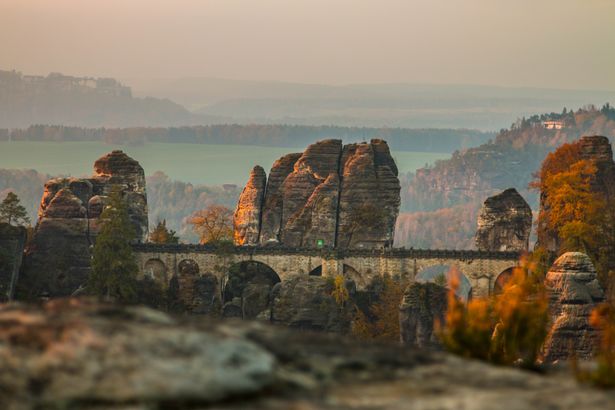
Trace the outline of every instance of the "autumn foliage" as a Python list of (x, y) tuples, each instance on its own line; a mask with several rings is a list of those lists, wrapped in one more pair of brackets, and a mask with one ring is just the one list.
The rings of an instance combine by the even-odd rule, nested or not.
[(474, 358), (499, 364), (510, 365), (518, 362), (525, 367), (534, 367), (547, 334), (548, 316), (548, 303), (545, 291), (529, 276), (529, 263), (525, 263), (515, 270), (510, 280), (505, 286), (502, 293), (490, 297), (474, 299), (466, 303), (458, 299), (455, 292), (459, 285), (458, 275), (451, 275), (446, 325), (440, 329), (440, 336), (444, 346), (450, 351), (463, 357)]
[(538, 224), (538, 235), (539, 243), (557, 254), (569, 251), (578, 251), (586, 253), (595, 264), (602, 284), (608, 290), (612, 280), (615, 264), (612, 255), (615, 250), (615, 215), (613, 204), (609, 202), (604, 189), (595, 188), (598, 170), (595, 161), (583, 159), (580, 150), (580, 142), (563, 145), (546, 157), (532, 187), (541, 191), (542, 204)]
[(356, 307), (355, 317), (352, 324), (352, 332), (354, 336), (364, 340), (370, 340), (398, 342), (400, 338), (399, 310), (405, 287), (404, 282), (395, 279), (387, 275), (382, 278), (382, 284), (380, 292), (377, 295), (377, 300), (370, 307), (367, 313)]

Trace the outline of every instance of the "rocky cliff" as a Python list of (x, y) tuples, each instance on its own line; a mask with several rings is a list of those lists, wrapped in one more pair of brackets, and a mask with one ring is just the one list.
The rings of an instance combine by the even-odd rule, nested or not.
[(397, 168), (385, 141), (375, 139), (368, 143), (342, 145), (341, 140), (324, 140), (311, 145), (302, 153), (286, 155), (275, 162), (265, 183), (265, 176), (260, 167), (255, 167), (239, 200), (234, 219), (235, 241), (237, 245), (282, 245), (292, 247), (316, 247), (320, 240), (325, 247), (352, 248), (374, 248), (392, 245), (395, 222), (400, 206), (400, 186)]
[(0, 304), (12, 299), (14, 289), (20, 270), (22, 262), (24, 248), (26, 243), (27, 235), (26, 228), (13, 226), (7, 223), (0, 223)]
[(114, 151), (96, 160), (94, 167), (94, 175), (89, 178), (57, 178), (48, 181), (39, 207), (38, 220), (31, 243), (26, 251), (23, 274), (18, 284), (18, 290), (20, 297), (28, 299), (44, 296), (68, 296), (86, 282), (90, 268), (91, 249), (100, 228), (99, 218), (109, 195), (114, 187), (120, 190), (127, 204), (129, 216), (134, 228), (137, 241), (145, 240), (148, 232), (148, 222), (144, 172), (139, 163), (121, 151)]
[(558, 258), (547, 274), (545, 281), (545, 285), (549, 295), (549, 307), (551, 318), (551, 327), (544, 348), (546, 361), (564, 360), (574, 357), (583, 359), (592, 357), (599, 343), (599, 332), (588, 323), (591, 312), (600, 302), (604, 301), (604, 293), (598, 281), (596, 271), (589, 257), (583, 253), (577, 252), (568, 252)]
[(477, 230), (475, 238), (477, 249), (485, 251), (527, 251), (529, 246), (529, 240), (532, 224), (532, 210), (526, 201), (513, 187), (486, 199), (482, 207), (477, 222)]
[[(593, 135), (595, 136), (584, 136), (574, 143), (578, 151), (578, 160), (586, 160), (592, 162), (596, 167), (596, 174), (591, 178), (590, 183), (591, 190), (595, 193), (601, 194), (609, 206), (613, 206), (615, 199), (615, 164), (611, 145), (608, 138), (603, 136)], [(539, 225), (538, 234), (538, 241), (541, 246), (554, 253), (558, 252), (560, 248), (560, 242), (558, 232), (548, 227), (547, 223), (543, 222)], [(541, 214), (549, 212), (548, 205), (548, 199), (545, 193), (542, 191), (540, 201), (540, 210)]]
[(252, 322), (230, 321), (221, 322), (175, 318), (154, 310), (138, 307), (125, 308), (95, 305), (76, 300), (58, 300), (40, 307), (9, 305), (0, 307), (0, 402), (6, 410), (64, 409), (68, 410), (223, 409), (285, 409), (326, 410), (425, 409), (510, 410), (525, 409), (582, 410), (611, 409), (615, 407), (615, 397), (612, 393), (577, 384), (570, 374), (562, 372), (544, 375), (462, 359), (444, 353), (385, 344), (365, 343), (334, 335), (303, 332)]

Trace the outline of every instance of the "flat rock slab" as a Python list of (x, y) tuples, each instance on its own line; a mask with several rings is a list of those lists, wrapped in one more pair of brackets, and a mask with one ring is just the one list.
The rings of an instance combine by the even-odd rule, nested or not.
[(176, 319), (151, 309), (102, 306), (84, 301), (64, 300), (37, 307), (16, 305), (0, 307), (0, 408), (9, 410), (60, 409), (64, 410), (237, 409), (505, 409), (615, 409), (615, 392), (601, 391), (578, 385), (568, 373), (561, 371), (547, 376), (465, 360), (444, 353), (382, 344), (366, 344), (331, 334), (300, 332), (255, 322), (229, 320), (222, 322), (206, 321), (202, 318)]

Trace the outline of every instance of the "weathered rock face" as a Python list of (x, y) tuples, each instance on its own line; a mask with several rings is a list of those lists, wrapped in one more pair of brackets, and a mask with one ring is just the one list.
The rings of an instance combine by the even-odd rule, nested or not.
[(18, 285), (19, 297), (29, 299), (45, 296), (68, 296), (86, 282), (90, 268), (91, 248), (100, 229), (99, 218), (110, 193), (115, 186), (119, 188), (128, 207), (128, 213), (136, 234), (136, 241), (142, 241), (147, 237), (148, 223), (144, 172), (139, 163), (121, 151), (114, 151), (97, 160), (94, 165), (94, 175), (90, 178), (55, 178), (46, 183), (39, 210), (39, 216), (32, 242), (26, 252), (23, 273)]
[[(398, 171), (385, 141), (373, 140), (369, 143), (353, 144), (342, 146), (341, 140), (325, 140), (311, 145), (301, 154), (289, 154), (276, 161), (271, 169), (263, 200), (258, 199), (266, 176), (253, 172), (240, 199), (235, 216), (235, 242), (239, 245), (282, 245), (292, 247), (317, 247), (320, 240), (326, 247), (351, 248), (376, 248), (391, 245), (400, 203), (400, 185), (397, 177)], [(253, 233), (259, 232), (257, 239)]]
[(549, 294), (550, 315), (552, 324), (544, 348), (546, 361), (564, 360), (572, 357), (583, 358), (590, 358), (599, 344), (599, 332), (589, 324), (589, 316), (598, 303), (604, 301), (604, 293), (598, 281), (595, 269), (589, 257), (583, 253), (577, 252), (568, 252), (557, 259), (546, 276), (545, 285)]
[(510, 188), (497, 195), (487, 198), (483, 205), (478, 218), (475, 240), (478, 249), (484, 251), (527, 251), (529, 246), (529, 240), (532, 224), (532, 209), (515, 188)]
[(283, 410), (290, 409), (421, 409), (515, 410), (534, 408), (560, 410), (590, 410), (615, 408), (615, 398), (612, 393), (579, 385), (568, 372), (543, 375), (466, 360), (443, 353), (385, 344), (364, 343), (330, 334), (303, 332), (251, 322), (215, 322), (174, 318), (150, 309), (89, 305), (83, 301), (68, 300), (50, 303), (42, 307), (4, 306), (0, 308), (0, 401), (6, 410), (61, 409), (97, 410), (140, 410), (160, 408)]
[(12, 299), (15, 285), (17, 281), (22, 262), (23, 253), (27, 237), (27, 230), (23, 227), (16, 227), (6, 223), (0, 223), (0, 304)]
[[(596, 174), (590, 181), (591, 188), (593, 192), (602, 194), (606, 200), (609, 207), (615, 205), (615, 163), (613, 159), (612, 147), (607, 137), (594, 135), (596, 136), (584, 136), (574, 144), (578, 144), (580, 160), (589, 160), (596, 166), (597, 170)], [(560, 240), (557, 232), (551, 229), (543, 222), (539, 225), (538, 234), (538, 243), (550, 252), (557, 253), (560, 249)], [(545, 193), (541, 191), (540, 206), (540, 212), (548, 212), (547, 204), (548, 200)]]
[(266, 175), (264, 169), (259, 166), (255, 166), (251, 172), (250, 177), (239, 198), (234, 217), (234, 242), (238, 245), (257, 243), (259, 238), (260, 230), (261, 213), (266, 187)]
[(413, 346), (422, 347), (436, 347), (441, 345), (434, 330), (437, 322), (444, 327), (447, 307), (447, 289), (441, 286), (431, 282), (419, 283), (421, 282), (415, 282), (406, 289), (400, 307), (400, 312), (399, 316), (401, 339), (402, 343)]
[(350, 328), (352, 313), (349, 302), (347, 307), (340, 307), (331, 295), (332, 290), (331, 285), (325, 278), (314, 276), (304, 276), (296, 275), (278, 284), (273, 290), (273, 299), (271, 315), (271, 323), (279, 324), (293, 328), (307, 330), (314, 330), (339, 333), (346, 333)]

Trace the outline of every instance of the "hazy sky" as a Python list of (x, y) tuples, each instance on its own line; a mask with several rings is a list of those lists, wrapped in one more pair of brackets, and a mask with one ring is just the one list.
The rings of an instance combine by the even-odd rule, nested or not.
[(56, 71), (77, 75), (111, 76), (121, 78), (191, 77), (195, 76), (337, 84), (367, 82), (460, 83), (574, 88), (615, 89), (615, 0), (0, 0), (0, 68), (40, 74)]

